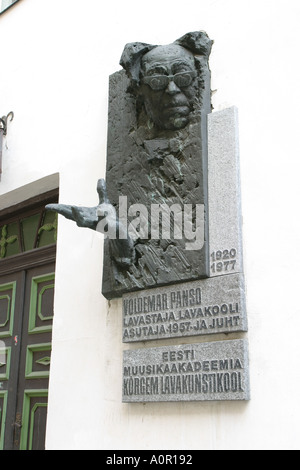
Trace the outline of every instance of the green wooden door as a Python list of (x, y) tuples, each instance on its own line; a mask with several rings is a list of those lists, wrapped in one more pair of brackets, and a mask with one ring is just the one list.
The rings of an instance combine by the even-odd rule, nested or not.
[(2, 223), (0, 218), (0, 275), (0, 450), (43, 450), (45, 446), (49, 374), (51, 361), (51, 346), (53, 317), (55, 258), (56, 220), (53, 215), (43, 214), (43, 206), (31, 209), (27, 217), (22, 210), (22, 216)]
[(0, 277), (0, 335), (1, 341), (0, 354), (1, 358), (0, 377), (0, 444), (3, 449), (40, 450), (44, 449), (47, 409), (48, 386), (51, 357), (51, 340), (53, 316), (54, 281), (54, 263), (22, 271), (13, 275), (4, 276)]

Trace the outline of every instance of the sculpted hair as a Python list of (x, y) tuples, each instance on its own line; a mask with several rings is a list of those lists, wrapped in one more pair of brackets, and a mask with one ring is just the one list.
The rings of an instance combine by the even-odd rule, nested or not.
[[(143, 56), (158, 46), (159, 45), (153, 45), (137, 42), (126, 44), (120, 60), (120, 64), (125, 70), (132, 83), (133, 88), (139, 87), (140, 82), (141, 62)], [(191, 32), (176, 40), (173, 44), (181, 46), (193, 53), (196, 56), (209, 57), (213, 42), (204, 31), (200, 31), (196, 32)]]

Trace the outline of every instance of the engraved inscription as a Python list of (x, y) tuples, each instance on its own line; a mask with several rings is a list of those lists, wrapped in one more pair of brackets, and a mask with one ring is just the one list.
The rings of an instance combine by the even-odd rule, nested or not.
[(237, 251), (234, 247), (230, 250), (227, 249), (222, 251), (220, 250), (211, 253), (211, 262), (212, 260), (211, 268), (211, 272), (214, 273), (218, 272), (219, 274), (220, 272), (229, 273), (236, 270), (236, 265), (237, 261), (236, 257), (237, 255)]
[(206, 400), (223, 400), (248, 399), (249, 395), (248, 372), (248, 359), (246, 351), (247, 347), (244, 340), (235, 340), (226, 342), (197, 344), (188, 346), (174, 346), (150, 349), (148, 354), (147, 350), (129, 351), (124, 352), (123, 379), (123, 401), (173, 401)]
[(247, 331), (246, 323), (244, 294), (241, 275), (237, 274), (232, 277), (227, 275), (225, 279), (215, 278), (197, 283), (189, 283), (165, 288), (163, 293), (157, 289), (123, 296), (123, 342), (140, 341), (162, 338), (210, 334), (218, 332)]

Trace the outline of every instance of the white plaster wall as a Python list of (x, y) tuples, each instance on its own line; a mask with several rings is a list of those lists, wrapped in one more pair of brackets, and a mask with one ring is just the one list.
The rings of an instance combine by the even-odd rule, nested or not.
[[(15, 116), (4, 144), (3, 171), (0, 187), (1, 195), (55, 173), (60, 173), (60, 202), (88, 205), (97, 204), (96, 181), (105, 174), (106, 130), (108, 87), (108, 75), (120, 69), (118, 62), (125, 43), (135, 41), (159, 44), (172, 42), (187, 32), (203, 28), (215, 42), (211, 59), (213, 102), (216, 110), (233, 105), (239, 108), (243, 213), (244, 251), (249, 327), (251, 401), (247, 403), (121, 404), (122, 350), (129, 347), (121, 344), (121, 301), (108, 302), (101, 296), (102, 260), (102, 240), (99, 234), (75, 227), (71, 222), (60, 218), (59, 223), (54, 325), (47, 436), (47, 449), (299, 449), (300, 387), (299, 349), (300, 304), (298, 300), (299, 284), (299, 143), (299, 34), (300, 2), (296, 0), (193, 0), (186, 2), (168, 0), (145, 3), (135, 0), (107, 2), (96, 0), (61, 0), (58, 5), (50, 0), (21, 0), (0, 18), (0, 115), (13, 111)], [(172, 344), (172, 340), (148, 345)]]

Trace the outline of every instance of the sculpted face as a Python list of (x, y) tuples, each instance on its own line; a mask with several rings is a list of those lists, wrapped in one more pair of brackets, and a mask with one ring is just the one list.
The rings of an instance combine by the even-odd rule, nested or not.
[(184, 128), (189, 122), (189, 116), (192, 110), (196, 94), (195, 79), (197, 75), (194, 58), (193, 54), (181, 46), (172, 44), (167, 46), (159, 46), (144, 55), (142, 62), (142, 69), (141, 90), (144, 100), (146, 111), (148, 115), (159, 128), (175, 130)]

